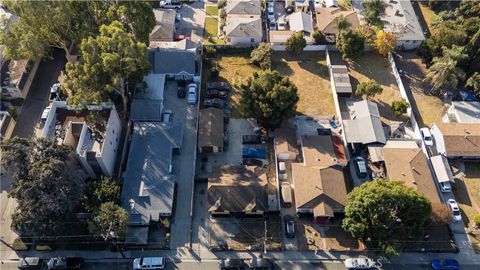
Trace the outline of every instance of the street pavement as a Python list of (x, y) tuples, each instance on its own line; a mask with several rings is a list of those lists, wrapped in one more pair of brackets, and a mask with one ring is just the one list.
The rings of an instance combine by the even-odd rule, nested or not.
[(31, 137), (34, 133), (35, 127), (39, 120), (44, 109), (48, 104), (50, 88), (53, 84), (57, 82), (61, 71), (65, 67), (66, 59), (63, 50), (58, 49), (54, 49), (52, 53), (52, 59), (42, 61), (39, 66), (30, 90), (26, 98), (19, 114), (17, 122), (13, 132), (13, 136), (24, 137)]

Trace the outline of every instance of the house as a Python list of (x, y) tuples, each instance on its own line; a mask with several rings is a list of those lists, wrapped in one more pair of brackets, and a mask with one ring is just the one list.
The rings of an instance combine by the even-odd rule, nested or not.
[(427, 197), (431, 202), (440, 204), (441, 202), (433, 176), (429, 166), (427, 158), (423, 152), (422, 149), (418, 147), (383, 147), (382, 152), (386, 173), (386, 178), (395, 181), (402, 181), (406, 186), (414, 188)]
[(180, 153), (183, 135), (182, 123), (175, 124), (156, 122), (135, 122), (131, 139), (131, 143), (126, 168), (123, 177), (122, 202), (123, 206), (128, 212), (130, 216), (130, 229), (126, 239), (126, 244), (146, 244), (148, 236), (148, 226), (157, 222), (163, 217), (170, 217), (172, 213), (175, 189), (175, 177), (172, 166), (172, 157), (174, 153)]
[(11, 136), (13, 132), (16, 122), (13, 118), (8, 112), (2, 111), (0, 113), (0, 142), (8, 140)]
[(332, 85), (333, 90), (334, 89), (338, 96), (344, 96), (349, 97), (352, 95), (353, 91), (350, 81), (349, 74), (347, 66), (343, 65), (329, 65), (330, 76)]
[(342, 115), (344, 130), (346, 138), (346, 142), (354, 144), (358, 143), (362, 144), (379, 143), (385, 144), (386, 138), (383, 128), (377, 104), (373, 102), (365, 100), (361, 101), (354, 101), (348, 104), (347, 103), (348, 111), (349, 112)]
[(163, 95), (165, 84), (166, 74), (158, 74), (150, 73), (144, 77), (144, 81), (148, 87), (145, 90), (136, 92), (133, 99), (131, 106), (131, 112), (130, 119), (133, 121), (161, 121), (161, 116), (163, 108)]
[(51, 108), (46, 119), (40, 137), (52, 139), (61, 145), (65, 144), (71, 146), (74, 150), (78, 159), (82, 166), (91, 178), (96, 178), (102, 174), (109, 177), (113, 175), (114, 168), (117, 155), (120, 150), (119, 142), (122, 128), (120, 119), (114, 105), (105, 103), (98, 105), (91, 105), (84, 109), (80, 109), (69, 105), (64, 101), (55, 101), (50, 104)]
[(355, 29), (359, 27), (360, 23), (356, 12), (351, 10), (343, 10), (337, 7), (328, 7), (324, 8), (315, 8), (316, 18), (316, 24), (317, 30), (323, 33), (327, 41), (334, 43), (339, 34), (339, 31), (336, 26), (336, 19), (343, 16), (351, 25), (351, 29)]
[(156, 23), (149, 37), (149, 42), (168, 41), (174, 41), (174, 37), (176, 29), (175, 30), (176, 12), (174, 9), (157, 9), (153, 9), (155, 17)]
[(333, 140), (331, 135), (302, 135), (301, 139), (303, 159), (303, 163), (292, 163), (292, 179), (294, 187), (295, 204), (297, 213), (312, 215), (316, 222), (322, 223), (333, 217), (337, 214), (342, 213), (346, 202), (347, 194), (347, 189), (345, 179), (344, 168), (347, 164), (345, 149), (340, 140)]
[(434, 140), (438, 154), (444, 155), (449, 159), (453, 159), (476, 160), (480, 159), (480, 125), (475, 123), (458, 123), (452, 122), (450, 123), (434, 123), (431, 129), (431, 133), (434, 139)]
[(314, 32), (313, 31), (313, 24), (311, 15), (304, 12), (297, 12), (290, 14), (288, 17), (288, 21), (290, 26), (290, 30), (296, 32), (301, 32), (307, 35), (309, 35)]
[(224, 113), (222, 109), (212, 108), (207, 108), (199, 111), (199, 118), (198, 141), (198, 149), (200, 153), (209, 152), (222, 152), (224, 147)]
[(194, 80), (197, 74), (196, 54), (198, 45), (194, 42), (186, 39), (176, 42), (160, 42), (150, 43), (150, 48), (148, 52), (148, 59), (152, 67), (152, 73), (157, 74), (165, 74), (166, 79), (185, 80), (190, 81)]
[(299, 153), (297, 145), (298, 145), (296, 137), (296, 131), (294, 128), (282, 127), (274, 130), (273, 134), (274, 138), (275, 153), (278, 160), (289, 160), (293, 161), (296, 160)]
[(462, 123), (480, 124), (480, 102), (476, 101), (466, 102), (468, 101), (453, 101), (447, 112), (444, 116), (442, 120), (445, 123), (453, 122)]
[(227, 15), (226, 20), (226, 37), (229, 44), (234, 45), (246, 45), (253, 46), (257, 45), (261, 42), (263, 37), (262, 18), (261, 19), (262, 11), (262, 3), (258, 0), (228, 0), (225, 9)]
[(225, 166), (216, 167), (212, 176), (208, 178), (208, 182), (207, 193), (209, 206), (208, 211), (213, 216), (228, 216), (233, 215), (241, 217), (256, 217), (261, 216), (270, 209), (267, 191), (267, 180), (265, 171), (261, 169), (257, 170), (253, 167), (230, 165), (223, 165)]
[(295, 12), (308, 12), (309, 10), (309, 1), (307, 0), (286, 0), (293, 3), (290, 5), (295, 7)]
[[(404, 50), (412, 50), (418, 48), (425, 39), (424, 33), (413, 8), (411, 1), (400, 1), (382, 0), (385, 5), (385, 9), (383, 13), (381, 13), (381, 19), (384, 24), (383, 31), (395, 33), (397, 40), (397, 49)], [(353, 8), (357, 13), (360, 20), (365, 24), (364, 15), (364, 9), (362, 1), (352, 1)]]

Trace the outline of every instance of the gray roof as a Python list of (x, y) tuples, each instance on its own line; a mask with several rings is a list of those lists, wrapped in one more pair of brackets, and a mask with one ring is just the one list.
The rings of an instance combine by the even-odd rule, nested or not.
[(131, 115), (130, 117), (132, 121), (161, 121), (161, 115), (163, 107), (163, 95), (165, 83), (165, 74), (157, 74), (151, 73), (144, 77), (144, 80), (147, 84), (147, 88), (143, 91), (139, 91), (135, 93), (134, 99), (131, 106)]
[(337, 93), (352, 93), (352, 87), (350, 82), (348, 70), (346, 66), (344, 65), (331, 65), (331, 69), (333, 77), (334, 86)]
[(223, 147), (224, 143), (224, 113), (222, 109), (212, 108), (206, 108), (199, 111), (199, 117), (198, 140), (198, 147), (200, 148), (206, 146), (216, 146)]
[(239, 213), (251, 211), (258, 212), (264, 212), (268, 210), (268, 201), (265, 186), (257, 185), (252, 185), (250, 186), (213, 186), (208, 189), (209, 212), (223, 212), (227, 211), (233, 213)]
[(343, 121), (346, 138), (347, 143), (358, 143), (367, 144), (376, 142), (381, 143), (386, 143), (386, 137), (383, 128), (377, 104), (370, 101), (364, 100), (362, 101), (354, 102), (353, 107), (352, 115), (351, 119)]
[(461, 101), (455, 102), (456, 101), (452, 102), (452, 106), (455, 111), (456, 117), (457, 122), (462, 123), (476, 123), (480, 124), (480, 102), (471, 102)]
[(262, 33), (262, 21), (260, 17), (249, 18), (234, 16), (227, 16), (226, 35), (228, 37), (234, 37), (257, 38), (262, 38), (263, 34)]
[(134, 126), (124, 179), (122, 194), (123, 207), (129, 212), (133, 223), (139, 223), (148, 224), (150, 220), (158, 221), (160, 214), (170, 215), (172, 210), (175, 180), (175, 176), (170, 173), (173, 150), (181, 147), (183, 134), (182, 123), (170, 124), (155, 122), (136, 122)]
[(296, 12), (288, 16), (289, 26), (290, 24), (290, 30), (293, 31), (297, 32), (302, 31), (310, 33), (314, 32), (313, 31), (313, 24), (311, 15), (308, 14), (303, 12)]
[(173, 39), (175, 28), (175, 21), (176, 11), (172, 9), (153, 9), (156, 21), (156, 24), (150, 34), (149, 39), (151, 41), (173, 41)]
[(229, 14), (250, 15), (261, 15), (262, 6), (259, 0), (227, 0), (226, 7), (226, 13)]
[(178, 75), (176, 74), (195, 75), (195, 65), (196, 55), (195, 51), (190, 50), (186, 49), (170, 48), (157, 48), (153, 49), (150, 49), (148, 53), (148, 59), (153, 68), (153, 73), (160, 74), (169, 74)]

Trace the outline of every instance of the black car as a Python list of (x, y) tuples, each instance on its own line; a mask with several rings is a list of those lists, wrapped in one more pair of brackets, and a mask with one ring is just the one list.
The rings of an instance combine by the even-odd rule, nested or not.
[(229, 111), (230, 109), (230, 104), (226, 101), (222, 99), (216, 98), (208, 98), (204, 99), (204, 107), (207, 108), (212, 107), (222, 109), (226, 110), (224, 111)]
[(285, 215), (284, 218), (285, 225), (285, 229), (286, 237), (289, 238), (294, 238), (295, 236), (295, 232), (294, 217), (293, 217), (289, 215)]
[(23, 270), (40, 270), (44, 264), (44, 262), (41, 258), (37, 257), (27, 257), (20, 259), (20, 260), (18, 264), (18, 269)]
[(269, 269), (269, 270), (274, 268), (274, 263), (271, 261), (267, 259), (261, 258), (252, 258), (248, 263), (248, 267), (251, 269)]
[(244, 269), (245, 265), (246, 266), (244, 261), (240, 259), (221, 259), (219, 264), (219, 268), (223, 270), (224, 269)]
[(185, 98), (186, 94), (186, 92), (185, 83), (179, 82), (177, 86), (177, 97), (180, 98)]
[(263, 166), (263, 162), (259, 159), (251, 158), (245, 158), (242, 160), (242, 164), (248, 166), (256, 166), (261, 167)]
[(49, 270), (72, 269), (81, 269), (84, 263), (84, 259), (79, 257), (55, 257), (51, 259), (47, 262), (47, 266)]
[(230, 85), (228, 83), (224, 82), (209, 82), (211, 83), (207, 83), (207, 90), (214, 89), (228, 91), (230, 90)]
[(217, 98), (226, 99), (228, 97), (228, 93), (226, 91), (222, 90), (212, 89), (208, 89), (210, 90), (206, 90), (206, 94), (205, 97), (208, 98)]
[(242, 144), (258, 144), (265, 143), (266, 139), (264, 136), (258, 135), (243, 135), (242, 138)]

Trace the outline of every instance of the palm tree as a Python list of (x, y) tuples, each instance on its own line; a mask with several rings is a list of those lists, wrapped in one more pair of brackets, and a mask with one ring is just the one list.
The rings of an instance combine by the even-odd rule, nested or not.
[(464, 71), (461, 68), (457, 67), (457, 61), (451, 57), (447, 55), (441, 57), (435, 57), (433, 60), (433, 65), (429, 68), (425, 78), (425, 80), (431, 83), (433, 92), (438, 93), (438, 90), (444, 87), (456, 87), (460, 80), (464, 80), (466, 75)]
[(347, 30), (351, 27), (351, 23), (349, 22), (345, 16), (342, 15), (336, 18), (335, 18), (334, 22), (337, 29), (341, 32), (345, 30)]
[(453, 45), (450, 49), (444, 46), (442, 47), (443, 55), (444, 57), (448, 57), (456, 61), (458, 62), (456, 63), (461, 63), (466, 60), (468, 59), (468, 54), (465, 53), (465, 47), (456, 45)]

